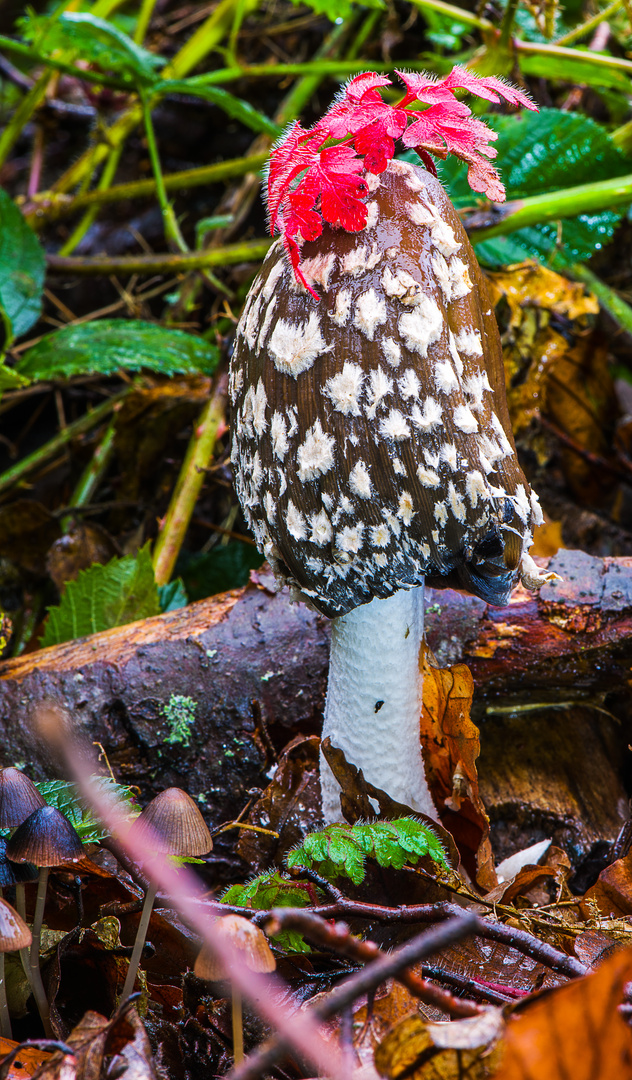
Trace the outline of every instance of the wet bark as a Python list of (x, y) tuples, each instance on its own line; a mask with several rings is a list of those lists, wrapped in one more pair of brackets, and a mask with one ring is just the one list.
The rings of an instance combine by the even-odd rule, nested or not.
[[(0, 765), (32, 761), (36, 776), (50, 775), (56, 769), (47, 749), (35, 736), (31, 722), (34, 706), (49, 698), (67, 707), (83, 735), (102, 744), (120, 781), (138, 785), (145, 798), (173, 783), (199, 798), (213, 825), (236, 815), (248, 799), (248, 790), (263, 786), (274, 754), (295, 732), (319, 732), (326, 685), (329, 630), (328, 620), (271, 589), (271, 577), (259, 571), (256, 583), (173, 612), (0, 664)], [(476, 687), (474, 718), (481, 727), (481, 790), (503, 846), (510, 832), (517, 843), (551, 835), (582, 853), (596, 837), (615, 834), (626, 806), (632, 721), (628, 704), (632, 659), (632, 558), (602, 559), (564, 550), (550, 564), (565, 580), (545, 587), (538, 598), (517, 589), (509, 606), (493, 610), (478, 599), (450, 590), (436, 591), (429, 597), (427, 618), (429, 642), (442, 666), (462, 660), (471, 666)], [(193, 700), (196, 717), (186, 742), (169, 721), (168, 706), (174, 694)]]

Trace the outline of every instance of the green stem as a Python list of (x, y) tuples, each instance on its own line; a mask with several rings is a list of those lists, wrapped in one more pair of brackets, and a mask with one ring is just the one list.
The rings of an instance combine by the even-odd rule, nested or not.
[(607, 20), (619, 10), (623, 4), (623, 0), (616, 0), (592, 17), (565, 34), (556, 39), (553, 44), (567, 46), (590, 34), (598, 25)]
[(474, 229), (470, 232), (471, 242), (475, 244), (494, 237), (505, 235), (525, 227), (546, 222), (626, 205), (632, 202), (632, 174), (621, 177), (556, 191), (509, 202), (494, 209), (501, 216), (499, 221), (489, 227)]
[(143, 907), (131, 958), (121, 998), (123, 1003), (133, 991), (137, 972), (139, 966), (143, 948), (145, 942), (157, 889), (156, 885), (152, 883), (148, 888), (145, 897)]
[(507, 49), (510, 43), (516, 14), (519, 4), (519, 0), (509, 0), (503, 16), (500, 31), (499, 45), (501, 49)]
[(627, 75), (632, 76), (632, 60), (602, 54), (588, 50), (576, 50), (563, 47), (556, 43), (537, 43), (527, 42), (516, 38), (513, 44), (520, 63), (520, 57), (539, 56), (573, 60), (592, 65), (597, 68), (623, 71)]
[[(151, 196), (156, 193), (156, 183), (154, 179), (131, 182), (89, 192), (72, 197), (51, 192), (41, 193), (29, 204), (24, 216), (32, 228), (36, 229), (51, 221), (55, 221), (85, 208), (100, 207), (110, 203)], [(166, 191), (180, 191), (237, 177), (259, 170), (265, 164), (268, 154), (264, 152), (181, 172), (163, 175)]]
[(126, 91), (130, 91), (132, 88), (129, 83), (121, 79), (78, 67), (59, 58), (41, 54), (38, 50), (10, 38), (4, 35), (0, 35), (0, 49), (28, 60), (37, 65), (44, 65), (50, 70), (44, 73), (49, 80), (52, 71), (58, 71), (73, 76), (82, 81)]
[[(98, 204), (92, 204), (87, 210), (69, 238), (59, 251), (60, 256), (70, 256), (91, 227), (98, 213)], [(123, 147), (119, 146), (111, 152), (104, 166), (96, 191), (102, 192), (110, 188), (111, 182), (117, 170)]]
[(263, 259), (273, 241), (272, 239), (258, 239), (206, 250), (185, 253), (134, 255), (115, 258), (96, 256), (91, 258), (48, 256), (47, 261), (50, 272), (86, 276), (98, 276), (116, 274), (129, 275), (133, 274), (180, 273), (192, 270), (202, 270), (222, 265), (229, 265), (241, 262), (257, 262)]
[(156, 194), (161, 210), (166, 241), (168, 246), (183, 253), (189, 251), (182, 235), (172, 206), (167, 195), (156, 141), (151, 112), (146, 93), (141, 88), (139, 91), (146, 135), (147, 145), (156, 187)]
[[(112, 419), (91, 459), (77, 483), (70, 499), (69, 506), (77, 508), (85, 505), (90, 502), (104, 475), (113, 457), (115, 440), (116, 424)], [(74, 515), (69, 514), (60, 521), (61, 528), (64, 533), (68, 532), (74, 519)]]
[(35, 911), (32, 932), (32, 941), (30, 953), (30, 983), (43, 1026), (46, 1038), (54, 1037), (50, 1021), (50, 1010), (42, 979), (40, 967), (40, 945), (49, 871), (49, 867), (41, 867), (39, 871), (39, 878)]
[(142, 44), (145, 38), (151, 17), (155, 6), (156, 0), (142, 0), (141, 8), (133, 35), (133, 39), (136, 44)]
[(628, 304), (611, 288), (583, 264), (574, 264), (568, 268), (563, 268), (563, 272), (567, 273), (575, 279), (583, 282), (597, 298), (602, 306), (628, 334), (632, 334), (632, 307)]
[(495, 28), (493, 23), (470, 12), (440, 0), (411, 0), (412, 6), (423, 12), (426, 9), (432, 10), (451, 18), (456, 22), (466, 25), (470, 25), (487, 32), (494, 30)]
[(7, 1000), (6, 989), (5, 962), (5, 956), (4, 951), (0, 951), (0, 1033), (4, 1039), (12, 1040), (12, 1031), (10, 1017)]
[(130, 392), (131, 387), (127, 387), (122, 391), (93, 409), (58, 433), (55, 437), (11, 468), (5, 471), (0, 477), (0, 493), (5, 492), (23, 480), (28, 474), (41, 465), (75, 438), (91, 430), (104, 420)]
[(346, 55), (345, 59), (349, 61), (357, 59), (358, 55), (384, 15), (384, 11), (379, 9), (369, 12)]
[(221, 378), (213, 394), (204, 408), (194, 428), (170, 503), (155, 544), (153, 560), (155, 578), (158, 585), (166, 584), (170, 579), (190, 522), (205, 477), (205, 473), (210, 464), (217, 439), (224, 422), (226, 406), (226, 378)]
[(52, 75), (51, 71), (46, 71), (38, 79), (32, 87), (19, 103), (9, 123), (0, 137), (0, 169), (5, 162), (13, 146), (32, 115), (44, 97)]

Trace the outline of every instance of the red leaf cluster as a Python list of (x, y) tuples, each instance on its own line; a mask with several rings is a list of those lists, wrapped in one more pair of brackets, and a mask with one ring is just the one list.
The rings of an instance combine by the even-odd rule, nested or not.
[(363, 229), (367, 215), (365, 200), (368, 190), (363, 173), (381, 174), (395, 153), (396, 141), (415, 150), (426, 167), (434, 171), (431, 153), (443, 159), (450, 152), (468, 164), (468, 180), (473, 190), (484, 193), (494, 201), (504, 201), (505, 190), (491, 161), (498, 153), (490, 144), (498, 135), (473, 116), (469, 107), (454, 96), (461, 89), (494, 103), (503, 99), (513, 105), (537, 109), (527, 94), (495, 77), (479, 77), (467, 69), (456, 65), (447, 77), (439, 79), (424, 74), (397, 72), (406, 87), (406, 95), (394, 106), (384, 101), (379, 90), (392, 84), (386, 76), (366, 71), (350, 81), (322, 119), (307, 131), (296, 121), (272, 151), (268, 176), (268, 204), (271, 234), (279, 231), (297, 277), (312, 293), (299, 268), (301, 242), (316, 239), (322, 232), (324, 221), (352, 232)]

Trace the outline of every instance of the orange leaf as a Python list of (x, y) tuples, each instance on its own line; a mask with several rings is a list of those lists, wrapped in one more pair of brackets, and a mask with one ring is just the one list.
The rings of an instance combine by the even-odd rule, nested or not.
[[(24, 1047), (19, 1052), (11, 1065), (7, 1074), (6, 1080), (23, 1080), (34, 1075), (38, 1069), (47, 1063), (52, 1057), (52, 1053), (33, 1047)], [(0, 1060), (13, 1051), (20, 1044), (14, 1041), (0, 1037)]]
[(469, 668), (463, 664), (444, 669), (432, 668), (424, 652), (423, 671), (423, 709), (421, 733), (430, 786), (444, 825), (453, 835), (467, 871), (484, 889), (491, 889), (497, 884), (489, 837), (489, 821), (479, 792), (476, 762), (480, 752), (479, 730), (469, 717), (473, 694), (473, 680)]
[(505, 1050), (501, 1066), (493, 1080), (544, 1080), (625, 1080), (632, 1076), (632, 1031), (617, 1011), (624, 985), (632, 978), (632, 949), (626, 949), (609, 958), (593, 974), (574, 981), (543, 996), (510, 1021), (506, 1031)]

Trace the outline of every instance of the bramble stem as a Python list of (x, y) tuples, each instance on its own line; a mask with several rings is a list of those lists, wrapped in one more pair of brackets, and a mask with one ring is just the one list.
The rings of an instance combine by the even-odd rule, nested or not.
[(465, 25), (470, 25), (476, 27), (482, 31), (490, 31), (495, 29), (494, 24), (488, 20), (480, 17), (471, 12), (440, 0), (411, 0), (412, 6), (423, 12), (424, 9), (433, 10)]
[(88, 276), (95, 276), (116, 274), (127, 275), (137, 274), (178, 273), (199, 269), (205, 269), (221, 265), (229, 265), (242, 262), (257, 262), (263, 259), (273, 241), (271, 238), (246, 241), (213, 249), (184, 253), (135, 255), (112, 258), (97, 256), (91, 258), (47, 256), (48, 269), (54, 273)]
[(87, 432), (98, 425), (129, 393), (131, 388), (127, 387), (123, 391), (97, 406), (61, 431), (52, 439), (17, 464), (0, 475), (0, 493), (8, 490), (21, 481), (31, 472), (42, 464), (79, 435)]
[(584, 264), (577, 263), (565, 269), (571, 277), (584, 283), (597, 298), (602, 306), (617, 322), (623, 329), (632, 335), (632, 307), (628, 304), (609, 286), (599, 278)]
[(500, 32), (499, 45), (501, 49), (507, 49), (509, 45), (512, 35), (512, 31), (517, 11), (519, 4), (519, 0), (509, 0), (503, 16)]
[[(92, 204), (87, 210), (69, 238), (59, 251), (59, 256), (70, 256), (89, 230), (97, 215), (99, 209), (98, 204)], [(120, 146), (111, 151), (103, 169), (96, 191), (101, 192), (109, 188), (118, 167), (123, 148)]]
[(592, 17), (580, 24), (570, 31), (556, 39), (552, 44), (567, 46), (590, 34), (598, 25), (607, 20), (619, 10), (623, 5), (623, 0), (615, 0), (612, 3)]
[[(46, 90), (52, 77), (52, 71), (45, 71), (38, 79), (33, 86), (20, 102), (0, 138), (0, 167), (4, 164), (14, 144), (25, 126), (45, 95)], [(0, 47), (3, 42), (0, 38)]]
[(148, 149), (156, 186), (156, 194), (161, 210), (166, 241), (169, 246), (183, 253), (189, 251), (182, 235), (172, 206), (168, 199), (163, 177), (151, 114), (151, 109), (145, 92), (141, 87), (139, 90)]
[(194, 428), (166, 516), (159, 532), (154, 549), (153, 560), (155, 579), (158, 585), (166, 584), (170, 579), (193, 513), (205, 476), (205, 471), (210, 463), (217, 438), (223, 426), (226, 406), (226, 377), (222, 376), (219, 381), (213, 394), (205, 406)]
[[(90, 502), (113, 457), (116, 425), (112, 419), (90, 461), (83, 472), (70, 498), (69, 507), (78, 508), (83, 506)], [(65, 534), (68, 530), (74, 519), (73, 515), (69, 513), (60, 522), (60, 527)]]
[[(84, 208), (100, 207), (110, 203), (155, 195), (156, 183), (153, 178), (116, 185), (107, 188), (81, 193), (74, 197), (48, 192), (41, 193), (25, 206), (25, 219), (35, 230), (47, 223), (70, 215)], [(260, 169), (267, 161), (268, 153), (258, 153), (248, 156), (180, 172), (163, 175), (165, 189), (180, 191), (241, 176)]]
[[(632, 201), (632, 174), (620, 177), (546, 193), (494, 206), (494, 212), (500, 219), (488, 227), (473, 229), (469, 232), (471, 243), (476, 244), (494, 237), (505, 235), (528, 226), (626, 205)], [(467, 218), (464, 223), (467, 229)]]

